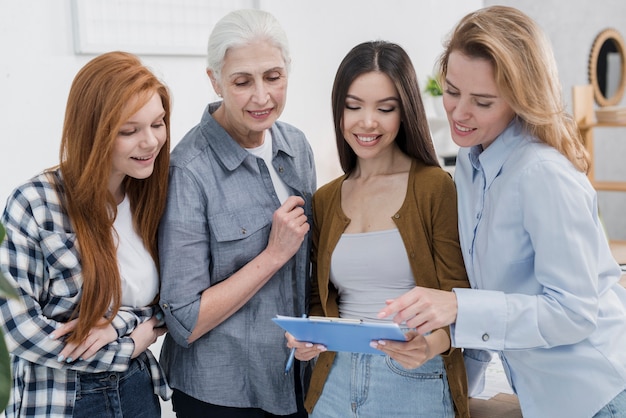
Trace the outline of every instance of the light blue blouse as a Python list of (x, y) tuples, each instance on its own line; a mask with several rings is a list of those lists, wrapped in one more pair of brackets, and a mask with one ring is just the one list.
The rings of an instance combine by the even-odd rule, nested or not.
[(455, 177), (458, 192), (460, 241), (472, 289), (455, 289), (458, 302), (457, 323), (451, 327), (453, 346), (499, 351), (509, 379), (519, 398), (524, 417), (590, 417), (626, 387), (626, 291), (618, 282), (622, 271), (611, 255), (598, 213), (596, 193), (584, 173), (579, 172), (559, 152), (528, 135), (516, 119), (484, 152), (480, 146), (461, 150), (458, 156)]

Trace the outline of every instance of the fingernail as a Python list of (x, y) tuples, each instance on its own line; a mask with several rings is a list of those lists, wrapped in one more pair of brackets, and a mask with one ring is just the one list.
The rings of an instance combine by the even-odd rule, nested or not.
[(71, 363), (73, 359), (70, 357), (69, 356), (66, 360), (66, 363)]
[(322, 345), (320, 345), (319, 347), (318, 345), (318, 350), (322, 352), (323, 352), (327, 351), (327, 347)]
[(56, 337), (53, 333), (49, 335), (48, 338), (51, 339), (55, 339)]
[(58, 362), (63, 362), (65, 358), (63, 355), (59, 355), (57, 359)]
[(311, 343), (307, 343), (306, 342), (305, 347), (309, 348), (313, 347), (313, 344)]
[(369, 346), (375, 349), (379, 348), (378, 347), (378, 343), (375, 341), (370, 341)]
[(380, 340), (379, 339), (378, 344), (384, 346), (386, 345), (386, 342), (382, 340)]
[(157, 314), (155, 315), (157, 319), (158, 320), (162, 320), (163, 318), (163, 313), (161, 312), (157, 312)]

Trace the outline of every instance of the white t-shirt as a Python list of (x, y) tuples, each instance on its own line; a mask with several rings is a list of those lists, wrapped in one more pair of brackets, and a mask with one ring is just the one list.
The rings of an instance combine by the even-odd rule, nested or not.
[(117, 255), (122, 285), (122, 306), (141, 307), (149, 305), (157, 295), (159, 288), (158, 270), (149, 252), (145, 247), (140, 237), (135, 230), (133, 226), (129, 200), (126, 196), (123, 201), (118, 205), (116, 218), (113, 225), (118, 237), (114, 236), (114, 240), (117, 245)]
[(261, 146), (253, 148), (246, 148), (247, 151), (256, 156), (264, 160), (269, 172), (277, 196), (282, 205), (289, 196), (291, 195), (288, 188), (276, 171), (272, 163), (272, 139), (270, 131), (266, 130), (263, 144)]

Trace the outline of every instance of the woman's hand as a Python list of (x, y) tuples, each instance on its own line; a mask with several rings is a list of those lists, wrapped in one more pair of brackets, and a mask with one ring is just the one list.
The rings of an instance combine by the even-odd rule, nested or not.
[(396, 299), (386, 301), (387, 306), (378, 313), (378, 318), (382, 319), (395, 314), (393, 321), (399, 324), (405, 323), (408, 327), (416, 329), (421, 335), (456, 322), (456, 318), (458, 309), (456, 295), (454, 292), (422, 287), (416, 287)]
[(305, 203), (304, 198), (297, 196), (290, 196), (273, 214), (272, 224), (268, 242), (267, 251), (276, 259), (284, 263), (292, 257), (299, 249), (310, 226), (307, 222), (307, 218), (302, 207)]
[(287, 347), (292, 348), (296, 348), (295, 358), (301, 361), (307, 361), (312, 359), (316, 357), (318, 354), (327, 350), (325, 346), (320, 344), (315, 344), (308, 342), (301, 342), (295, 339), (290, 333), (286, 332), (285, 336), (287, 340)]
[(167, 332), (167, 328), (159, 325), (161, 321), (155, 316), (149, 319), (149, 320), (138, 325), (130, 335), (135, 344), (135, 348), (132, 354), (132, 358), (135, 358), (145, 351), (149, 346), (156, 342), (156, 340)]
[(439, 353), (433, 353), (427, 339), (416, 331), (408, 331), (405, 335), (408, 340), (404, 342), (388, 340), (372, 341), (371, 346), (383, 352), (399, 363), (404, 367), (408, 369), (413, 369), (419, 367)]
[[(118, 338), (117, 332), (111, 324), (104, 318), (99, 321), (98, 325), (91, 329), (86, 339), (81, 344), (71, 343), (67, 343), (61, 352), (58, 357), (58, 361), (63, 362), (70, 363), (75, 360), (80, 359), (90, 359), (100, 349), (106, 345), (114, 341)], [(50, 336), (51, 339), (57, 339), (66, 335), (75, 329), (77, 322), (77, 318), (62, 325), (53, 332)]]

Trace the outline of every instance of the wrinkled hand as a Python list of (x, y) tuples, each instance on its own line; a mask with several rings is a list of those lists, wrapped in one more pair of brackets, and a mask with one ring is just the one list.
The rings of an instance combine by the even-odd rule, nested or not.
[(159, 326), (160, 320), (155, 316), (149, 319), (149, 320), (138, 325), (130, 335), (135, 344), (135, 348), (132, 354), (132, 358), (135, 358), (145, 351), (151, 344), (155, 343), (158, 338), (167, 332), (167, 327)]
[(291, 196), (274, 212), (267, 250), (271, 254), (277, 259), (285, 262), (291, 258), (298, 250), (310, 228), (303, 207), (305, 203), (304, 199), (298, 196)]
[(399, 363), (405, 368), (412, 369), (419, 367), (429, 360), (434, 357), (427, 340), (424, 336), (415, 331), (410, 331), (405, 334), (406, 342), (387, 340), (372, 341), (371, 346), (383, 352)]
[(455, 322), (458, 309), (456, 295), (454, 292), (422, 287), (416, 287), (396, 299), (386, 301), (387, 306), (378, 313), (378, 318), (384, 318), (395, 314), (393, 321), (399, 324), (405, 322), (408, 327), (417, 329), (420, 334), (425, 334), (434, 330), (451, 324)]
[(315, 344), (308, 342), (302, 342), (295, 339), (290, 333), (286, 332), (285, 336), (287, 340), (287, 347), (292, 348), (296, 348), (295, 358), (301, 361), (306, 361), (310, 360), (314, 358), (322, 352), (326, 351), (327, 349), (324, 345), (320, 344)]
[[(107, 324), (107, 320), (102, 318), (96, 326), (91, 329), (86, 339), (81, 344), (71, 343), (67, 343), (58, 357), (58, 361), (63, 362), (70, 363), (78, 359), (89, 359), (101, 348), (117, 339), (117, 332), (111, 324)], [(77, 322), (77, 318), (62, 325), (51, 334), (49, 338), (56, 339), (66, 335), (75, 329)]]

